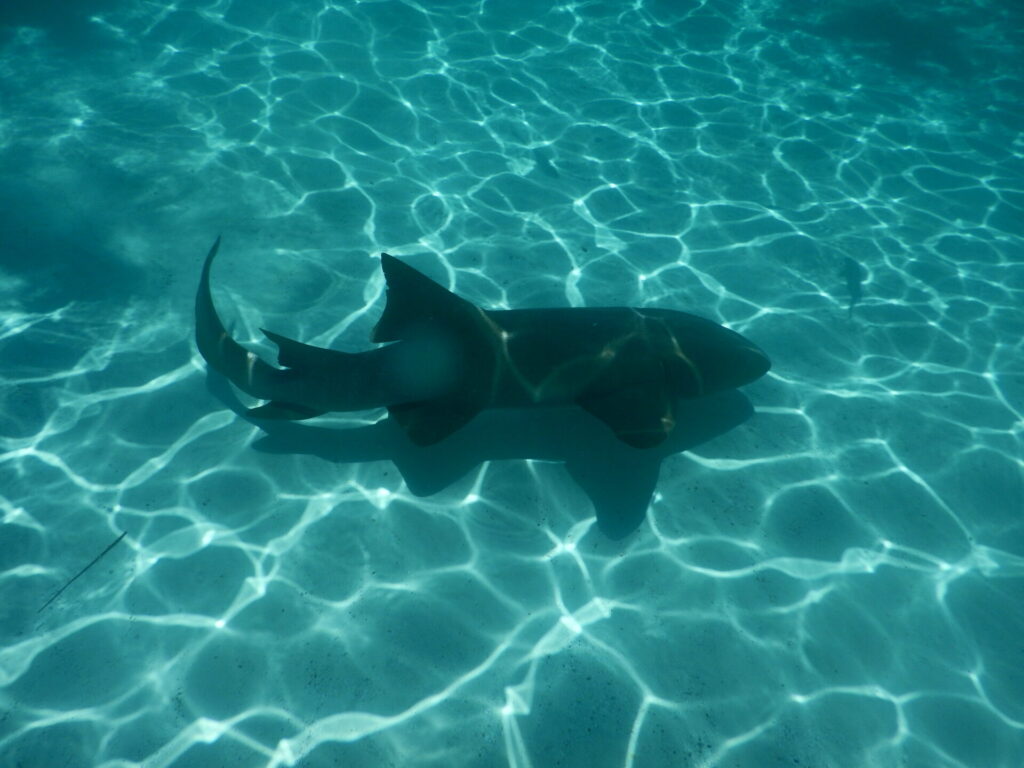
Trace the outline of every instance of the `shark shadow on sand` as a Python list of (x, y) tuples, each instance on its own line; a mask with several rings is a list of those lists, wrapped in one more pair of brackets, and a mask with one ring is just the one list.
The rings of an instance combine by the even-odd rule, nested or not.
[(668, 456), (690, 450), (744, 423), (754, 412), (749, 400), (737, 390), (720, 392), (695, 401), (680, 401), (677, 406), (680, 424), (665, 441), (652, 448), (636, 449), (621, 442), (609, 429), (576, 407), (497, 409), (483, 411), (466, 426), (432, 446), (417, 446), (391, 417), (366, 427), (342, 429), (251, 417), (225, 378), (210, 370), (207, 381), (209, 390), (227, 407), (266, 432), (252, 446), (265, 453), (310, 455), (338, 465), (390, 460), (402, 476), (409, 491), (419, 498), (436, 494), (463, 478), (483, 462), (524, 459), (563, 463), (569, 475), (592, 501), (600, 530), (611, 539), (621, 539), (634, 531), (644, 520), (657, 484), (661, 463)]

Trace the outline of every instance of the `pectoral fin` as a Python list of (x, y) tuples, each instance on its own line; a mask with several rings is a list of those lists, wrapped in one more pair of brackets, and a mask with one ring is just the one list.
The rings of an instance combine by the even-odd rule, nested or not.
[(610, 427), (618, 438), (630, 446), (641, 449), (656, 446), (668, 436), (674, 425), (674, 402), (663, 383), (657, 380), (651, 380), (620, 388), (609, 393), (594, 395), (584, 395), (577, 400), (578, 405)]

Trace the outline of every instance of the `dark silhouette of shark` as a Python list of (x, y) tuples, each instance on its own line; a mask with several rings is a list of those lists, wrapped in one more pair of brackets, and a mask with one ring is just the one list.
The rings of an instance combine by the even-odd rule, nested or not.
[[(655, 484), (661, 459), (735, 426), (751, 414), (749, 402), (733, 389), (763, 376), (770, 366), (767, 356), (751, 342), (711, 321), (681, 312), (655, 309), (591, 308), (486, 311), (462, 299), (396, 258), (381, 255), (388, 287), (386, 306), (371, 339), (392, 344), (362, 353), (346, 353), (307, 345), (263, 330), (278, 347), (280, 369), (270, 365), (234, 341), (223, 326), (211, 299), (210, 270), (219, 246), (219, 237), (206, 258), (196, 300), (196, 345), (211, 368), (250, 396), (270, 402), (248, 410), (236, 402), (234, 408), (269, 433), (260, 446), (267, 450), (312, 453), (337, 462), (389, 458), (397, 464), (413, 493), (433, 493), (468, 472), (481, 456), (562, 460), (595, 501), (600, 529), (615, 539), (631, 531), (643, 518)], [(391, 419), (369, 428), (345, 431), (343, 441), (334, 430), (282, 423), (331, 412), (361, 410), (386, 406)], [(599, 464), (632, 490), (607, 508), (599, 502), (594, 480), (583, 477)], [(551, 430), (553, 424), (561, 435), (585, 433), (585, 442), (605, 447), (587, 457)], [(480, 439), (480, 425), (486, 434), (502, 435), (493, 446)], [(580, 408), (611, 428), (610, 434)], [(349, 440), (361, 432), (362, 442)]]
[(620, 440), (639, 449), (662, 443), (675, 426), (678, 399), (691, 399), (742, 386), (762, 376), (771, 366), (764, 352), (740, 335), (706, 319), (669, 309), (575, 308), (485, 311), (452, 293), (403, 262), (383, 253), (382, 264), (388, 288), (385, 310), (372, 335), (372, 341), (396, 343), (362, 353), (348, 353), (306, 345), (268, 331), (262, 332), (278, 346), (280, 369), (270, 365), (234, 341), (226, 331), (213, 305), (209, 277), (219, 245), (219, 237), (206, 258), (196, 299), (196, 341), (207, 363), (247, 394), (270, 402), (250, 411), (252, 417), (300, 420), (333, 411), (352, 411), (385, 407), (416, 445), (433, 445), (459, 429), (484, 409), (576, 404), (609, 426)]

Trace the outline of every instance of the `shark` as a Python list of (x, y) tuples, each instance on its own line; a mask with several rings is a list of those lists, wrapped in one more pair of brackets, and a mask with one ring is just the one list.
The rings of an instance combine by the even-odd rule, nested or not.
[(641, 450), (657, 447), (671, 435), (680, 416), (679, 401), (693, 401), (749, 384), (764, 375), (772, 366), (766, 352), (740, 334), (706, 318), (676, 310), (654, 308), (598, 307), (486, 310), (452, 292), (403, 261), (384, 252), (380, 260), (386, 284), (385, 308), (371, 335), (375, 348), (353, 353), (305, 344), (264, 329), (260, 330), (278, 349), (276, 367), (236, 341), (225, 327), (213, 302), (210, 273), (222, 241), (218, 236), (204, 260), (195, 302), (195, 340), (206, 364), (246, 394), (265, 403), (245, 410), (245, 416), (258, 420), (300, 421), (331, 412), (348, 412), (384, 408), (412, 443), (423, 448), (445, 441), (485, 410), (554, 406), (578, 408), (606, 426), (620, 443)]

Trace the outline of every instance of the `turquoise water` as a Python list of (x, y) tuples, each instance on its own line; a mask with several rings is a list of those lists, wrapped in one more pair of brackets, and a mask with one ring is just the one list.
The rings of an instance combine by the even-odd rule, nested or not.
[[(1015, 2), (817, 3), (788, 0), (621, 2), (277, 2), (250, 0), (39, 2), (0, 7), (0, 766), (596, 766), (1017, 768), (1024, 763), (1024, 490), (1022, 471), (1024, 284), (1024, 14)], [(633, 305), (693, 311), (741, 332), (772, 356), (772, 371), (731, 400), (690, 403), (691, 444), (632, 454), (579, 414), (487, 414), (435, 453), (403, 454), (381, 412), (347, 414), (265, 433), (233, 412), (235, 394), (210, 380), (192, 341), (194, 293), (203, 256), (218, 233), (225, 239), (214, 277), (216, 299), (234, 334), (270, 356), (258, 328), (349, 351), (362, 350), (384, 303), (378, 256), (385, 249), (487, 309)], [(594, 526), (598, 506), (648, 503), (646, 522), (622, 541), (608, 541)], [(724, 407), (722, 431), (700, 431)]]

